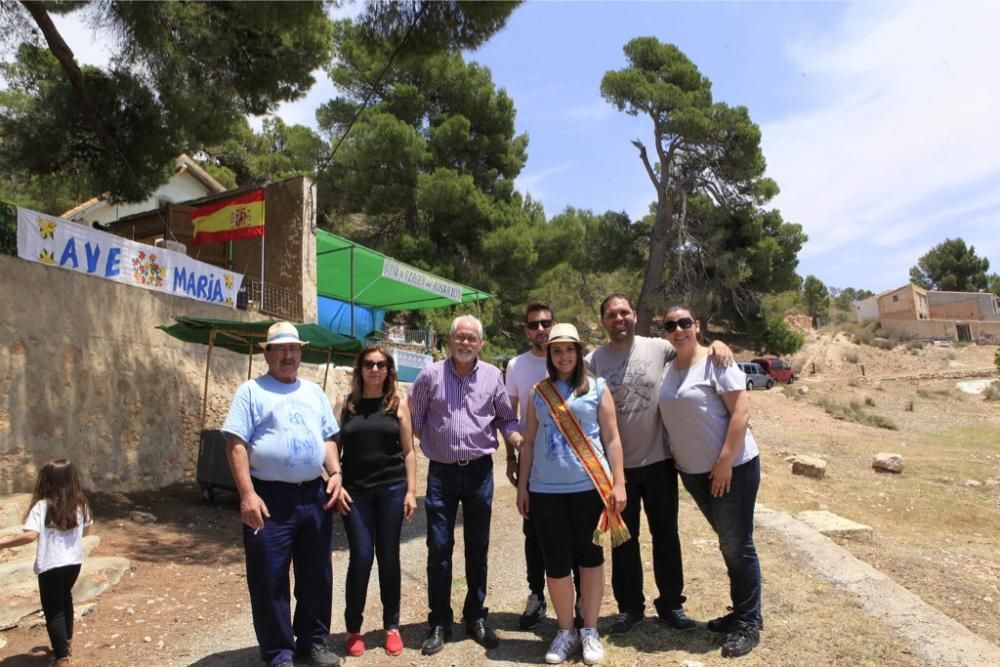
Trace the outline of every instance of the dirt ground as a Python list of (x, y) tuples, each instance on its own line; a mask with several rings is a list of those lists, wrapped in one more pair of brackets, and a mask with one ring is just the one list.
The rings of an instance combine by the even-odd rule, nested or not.
[[(841, 541), (855, 556), (875, 566), (933, 606), (993, 643), (1000, 643), (1000, 490), (986, 483), (1000, 478), (1000, 420), (995, 405), (955, 390), (955, 380), (890, 380), (920, 372), (989, 369), (996, 348), (976, 346), (885, 351), (853, 344), (842, 335), (814, 334), (794, 361), (802, 379), (793, 386), (752, 393), (753, 427), (761, 446), (764, 477), (759, 501), (771, 508), (791, 512), (823, 508), (875, 528), (872, 543)], [(152, 492), (92, 495), (101, 543), (95, 554), (130, 557), (133, 568), (77, 625), (74, 664), (83, 666), (152, 665), (259, 665), (251, 630), (235, 495), (221, 493), (215, 506), (204, 505), (193, 482)], [(745, 665), (920, 665), (913, 649), (861, 613), (858, 603), (790, 555), (780, 535), (759, 529), (757, 539), (763, 568), (765, 629), (760, 647), (739, 663)], [(550, 618), (533, 633), (515, 630), (525, 595), (520, 521), (513, 507), (513, 488), (497, 481), (490, 563), (489, 617), (503, 639), (500, 647), (486, 656), (455, 627), (455, 641), (431, 660), (419, 655), (426, 605), (423, 510), (403, 531), (403, 636), (408, 649), (397, 659), (373, 649), (349, 664), (538, 664), (556, 627)], [(713, 534), (682, 490), (681, 519), (688, 613), (702, 622), (723, 613), (728, 595), (725, 573)], [(710, 666), (729, 663), (718, 655), (719, 639), (703, 629), (678, 634), (649, 619), (626, 637), (605, 639), (608, 665), (679, 664), (690, 659)], [(48, 665), (45, 625), (5, 632), (8, 645), (0, 650), (0, 667)], [(820, 406), (822, 401), (854, 402), (898, 425), (894, 431), (835, 419)], [(786, 457), (794, 453), (818, 455), (830, 462), (826, 480), (792, 477)], [(877, 474), (870, 467), (872, 454), (885, 450), (902, 454), (907, 464), (902, 475)], [(366, 625), (368, 646), (379, 648), (378, 601), (374, 575)], [(342, 580), (335, 585), (332, 647), (343, 653)], [(334, 558), (336, 581), (346, 572), (346, 541), (338, 519)], [(454, 601), (459, 610), (464, 590), (460, 559), (456, 559)], [(644, 532), (648, 599), (655, 597), (647, 536)], [(608, 622), (616, 611), (608, 582), (601, 620)], [(141, 524), (128, 519), (133, 509), (154, 513), (158, 522)]]

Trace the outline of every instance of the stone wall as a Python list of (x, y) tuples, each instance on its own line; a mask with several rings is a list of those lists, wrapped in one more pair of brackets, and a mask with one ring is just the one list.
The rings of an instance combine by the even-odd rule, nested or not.
[[(145, 290), (7, 256), (0, 256), (0, 494), (31, 489), (38, 465), (55, 456), (68, 456), (78, 464), (86, 485), (91, 489), (128, 490), (159, 487), (193, 475), (196, 466), (207, 346), (181, 343), (154, 327), (172, 323), (174, 314), (240, 320), (256, 319), (252, 314)], [(248, 357), (217, 348), (212, 353), (207, 428), (220, 427), (234, 389), (247, 378)], [(328, 396), (342, 394), (343, 375), (331, 369)], [(322, 382), (323, 367), (304, 366), (301, 376)], [(254, 376), (267, 370), (259, 354), (253, 361)]]
[(935, 319), (931, 320), (889, 320), (883, 319), (880, 324), (882, 329), (894, 335), (907, 337), (958, 341), (957, 324), (968, 325), (973, 341), (982, 344), (997, 344), (1000, 340), (1000, 322), (992, 321), (960, 321)]

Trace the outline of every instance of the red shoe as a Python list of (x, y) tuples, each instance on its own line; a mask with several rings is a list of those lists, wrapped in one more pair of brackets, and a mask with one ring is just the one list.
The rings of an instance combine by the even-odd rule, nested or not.
[(386, 653), (391, 656), (397, 656), (402, 653), (404, 646), (398, 629), (391, 629), (387, 630), (384, 648)]
[(365, 646), (362, 638), (359, 633), (349, 633), (345, 642), (345, 649), (347, 654), (354, 657), (359, 657), (365, 652)]

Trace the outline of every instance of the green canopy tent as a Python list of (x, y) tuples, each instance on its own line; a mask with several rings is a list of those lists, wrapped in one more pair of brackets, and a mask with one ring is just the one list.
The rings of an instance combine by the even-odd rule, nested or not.
[[(202, 412), (202, 430), (205, 425), (207, 406), (207, 395), (210, 372), (211, 354), (214, 346), (249, 355), (248, 380), (251, 376), (253, 355), (264, 350), (257, 344), (266, 341), (268, 329), (275, 320), (263, 320), (250, 322), (189, 317), (175, 317), (176, 324), (156, 327), (181, 341), (208, 345)], [(302, 360), (308, 363), (326, 364), (323, 385), (325, 391), (330, 362), (351, 366), (356, 355), (363, 347), (359, 340), (333, 332), (316, 324), (304, 324), (294, 323), (300, 338), (309, 342), (303, 349)]]
[(316, 232), (317, 256), (317, 294), (352, 304), (351, 328), (353, 333), (353, 304), (361, 305), (389, 311), (430, 309), (469, 303), (492, 298), (492, 294), (438, 277), (341, 237), (320, 230)]

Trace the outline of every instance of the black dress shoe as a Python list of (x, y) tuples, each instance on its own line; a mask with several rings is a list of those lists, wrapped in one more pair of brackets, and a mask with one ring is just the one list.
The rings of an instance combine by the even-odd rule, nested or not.
[(451, 630), (441, 626), (432, 626), (429, 630), (422, 646), (421, 654), (429, 656), (438, 653), (443, 647), (445, 642), (451, 640)]
[(494, 631), (487, 625), (484, 619), (479, 619), (467, 624), (466, 625), (466, 632), (471, 638), (486, 649), (491, 649), (496, 648), (499, 644), (498, 638)]

